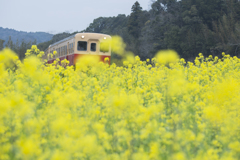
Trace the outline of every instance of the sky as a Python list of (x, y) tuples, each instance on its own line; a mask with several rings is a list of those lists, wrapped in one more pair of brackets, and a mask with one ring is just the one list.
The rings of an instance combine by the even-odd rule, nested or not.
[[(131, 12), (131, 7), (137, 0), (0, 0), (0, 27), (14, 29), (19, 31), (34, 32), (46, 32), (56, 34), (56, 33), (67, 32), (81, 31), (87, 28), (93, 20), (99, 17), (112, 17), (121, 14), (129, 15)], [(138, 0), (138, 1), (143, 9), (144, 10), (149, 10), (151, 5), (152, 0)]]

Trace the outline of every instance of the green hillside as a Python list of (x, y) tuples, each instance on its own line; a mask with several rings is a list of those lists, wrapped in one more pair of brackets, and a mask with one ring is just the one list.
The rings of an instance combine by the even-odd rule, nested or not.
[(18, 41), (16, 40), (20, 41), (24, 40), (26, 42), (33, 41), (31, 42), (36, 41), (36, 43), (41, 43), (52, 39), (53, 35), (54, 34), (51, 34), (43, 32), (29, 32), (17, 31), (13, 29), (4, 28), (0, 27), (0, 39), (4, 40), (5, 42), (5, 43), (9, 40), (9, 36), (11, 36), (11, 40), (15, 43)]

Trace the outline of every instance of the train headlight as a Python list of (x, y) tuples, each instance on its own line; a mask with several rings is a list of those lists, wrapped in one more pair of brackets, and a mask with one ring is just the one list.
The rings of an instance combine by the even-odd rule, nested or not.
[(106, 39), (106, 37), (103, 38)]
[(85, 36), (82, 36), (82, 40), (84, 37)]

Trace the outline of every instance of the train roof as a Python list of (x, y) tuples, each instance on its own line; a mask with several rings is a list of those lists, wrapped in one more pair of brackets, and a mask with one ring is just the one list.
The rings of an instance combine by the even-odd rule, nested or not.
[(63, 39), (50, 45), (49, 47), (54, 46), (66, 41), (78, 36), (88, 36), (86, 35), (90, 36), (93, 35), (97, 35), (101, 36), (99, 35), (106, 36), (110, 36), (106, 34), (96, 33), (78, 33), (76, 34), (75, 34), (69, 37)]
[(59, 44), (70, 39), (74, 38), (76, 34), (75, 34), (71, 36), (63, 39), (50, 45), (49, 47)]

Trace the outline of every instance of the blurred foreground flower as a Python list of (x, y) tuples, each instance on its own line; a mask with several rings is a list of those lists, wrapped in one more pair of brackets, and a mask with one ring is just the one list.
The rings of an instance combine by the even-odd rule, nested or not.
[(1, 69), (5, 69), (10, 67), (10, 68), (14, 66), (16, 61), (18, 60), (18, 56), (11, 50), (7, 48), (6, 48), (0, 52), (0, 67)]
[(134, 64), (135, 62), (135, 57), (133, 53), (131, 52), (127, 52), (125, 57), (125, 61), (123, 61), (123, 65), (126, 66), (128, 66), (128, 64)]
[(112, 36), (112, 39), (106, 40), (101, 43), (100, 50), (107, 51), (108, 51), (109, 45), (110, 43), (111, 45), (111, 51), (119, 55), (123, 55), (125, 53), (125, 49), (126, 45), (123, 40), (120, 36)]
[(124, 54), (126, 45), (121, 37), (117, 36), (113, 36), (112, 39), (111, 43), (112, 51), (112, 52), (116, 53), (120, 55), (123, 55)]
[(100, 57), (98, 56), (89, 55), (85, 55), (80, 57), (79, 57), (76, 64), (76, 70), (85, 71), (87, 71), (89, 67), (92, 67), (97, 65), (98, 63), (99, 61), (100, 63)]
[(177, 62), (177, 61), (179, 58), (178, 54), (176, 54), (178, 53), (172, 50), (161, 50), (163, 51), (159, 51), (156, 55), (157, 56), (155, 56), (158, 63), (161, 64), (166, 65), (170, 63), (174, 63)]

